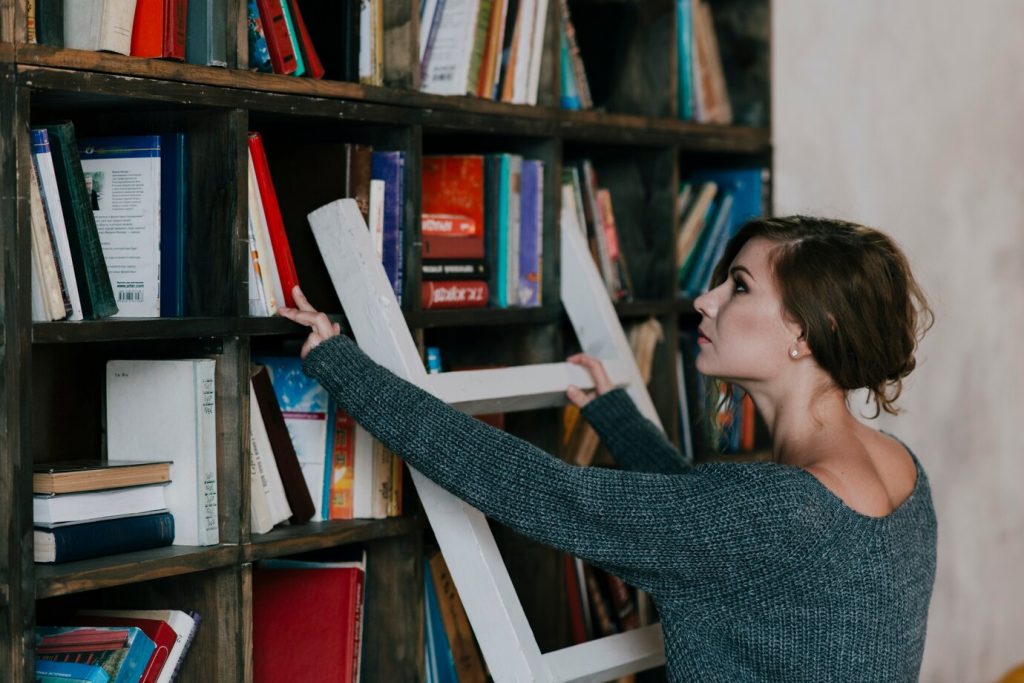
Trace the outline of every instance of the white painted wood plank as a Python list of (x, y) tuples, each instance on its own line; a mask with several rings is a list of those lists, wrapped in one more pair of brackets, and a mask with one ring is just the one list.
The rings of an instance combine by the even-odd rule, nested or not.
[(663, 637), (660, 623), (606, 637), (545, 654), (544, 660), (555, 680), (567, 683), (596, 683), (609, 680), (664, 664)]
[[(499, 412), (511, 412), (561, 406), (566, 403), (565, 390), (571, 383), (587, 391), (593, 388), (593, 380), (585, 369), (569, 363), (551, 363), (526, 366), (442, 373), (428, 376), (427, 387), (431, 393), (464, 412), (475, 415)], [(615, 387), (626, 386), (629, 374), (626, 365), (615, 360), (603, 363)]]

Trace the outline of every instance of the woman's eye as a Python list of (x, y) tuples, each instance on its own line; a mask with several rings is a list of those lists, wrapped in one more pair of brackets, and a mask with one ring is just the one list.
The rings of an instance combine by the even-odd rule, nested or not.
[(738, 279), (734, 279), (734, 293), (745, 293), (748, 291), (745, 285), (742, 281)]

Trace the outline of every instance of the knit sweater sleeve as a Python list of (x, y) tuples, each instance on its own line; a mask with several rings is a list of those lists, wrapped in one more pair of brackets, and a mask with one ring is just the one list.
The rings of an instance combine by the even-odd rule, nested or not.
[(598, 434), (618, 465), (629, 470), (674, 474), (686, 471), (688, 466), (679, 452), (656, 425), (641, 414), (635, 404), (624, 389), (616, 389), (591, 400), (580, 412)]
[(667, 586), (755, 571), (764, 566), (777, 534), (788, 528), (781, 511), (766, 505), (764, 485), (738, 467), (709, 467), (703, 474), (672, 475), (572, 466), (515, 437), (464, 414), (373, 362), (346, 336), (337, 336), (318, 345), (308, 354), (304, 366), (306, 374), (318, 380), (345, 411), (386, 446), (427, 477), (497, 521), (528, 536), (606, 568), (636, 586), (654, 593)]

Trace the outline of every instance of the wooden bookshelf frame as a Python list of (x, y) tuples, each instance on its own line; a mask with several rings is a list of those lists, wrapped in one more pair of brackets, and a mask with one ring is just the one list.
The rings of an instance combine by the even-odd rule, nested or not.
[[(658, 196), (672, 198), (682, 171), (696, 164), (772, 167), (769, 0), (714, 0), (716, 26), (726, 47), (738, 40), (735, 88), (741, 98), (764, 110), (757, 125), (709, 126), (675, 119), (675, 35), (667, 46), (634, 46), (644, 58), (666, 61), (668, 110), (658, 115), (637, 111), (564, 111), (556, 108), (558, 1), (551, 0), (539, 107), (515, 105), (466, 97), (442, 97), (419, 92), (416, 0), (387, 0), (385, 21), (386, 41), (385, 87), (372, 87), (63, 49), (25, 43), (25, 0), (0, 0), (0, 341), (0, 522), (7, 539), (0, 547), (0, 680), (31, 681), (33, 630), (40, 619), (80, 606), (196, 607), (207, 617), (181, 679), (251, 682), (252, 563), (262, 559), (359, 543), (370, 549), (369, 584), (386, 587), (367, 604), (364, 680), (423, 680), (422, 549), (430, 537), (412, 499), (405, 517), (388, 520), (318, 523), (251, 535), (248, 518), (248, 402), (247, 381), (252, 351), (272, 345), (296, 345), (303, 331), (286, 320), (251, 318), (246, 312), (245, 192), (245, 133), (254, 122), (274, 120), (306, 121), (322, 127), (356, 125), (385, 131), (406, 150), (405, 316), (418, 344), (458, 344), (469, 335), (487, 339), (487, 349), (457, 348), (460, 361), (518, 365), (561, 361), (572, 337), (557, 298), (559, 263), (557, 227), (559, 197), (553, 182), (572, 153), (660, 159)], [(81, 357), (99, 359), (123, 351), (169, 357), (198, 352), (218, 358), (218, 462), (221, 544), (208, 548), (169, 548), (53, 566), (32, 563), (31, 465), (50, 437), (34, 432), (60, 424), (57, 412), (38, 408), (51, 392), (38, 384), (38, 377)], [(90, 131), (101, 132), (120, 116), (167, 126), (184, 121), (204, 139), (196, 167), (206, 176), (199, 187), (204, 206), (216, 206), (212, 216), (194, 209), (192, 219), (214, 226), (190, 253), (217, 267), (195, 275), (190, 317), (175, 319), (32, 323), (29, 297), (28, 126), (40, 112), (85, 121)], [(423, 312), (418, 305), (419, 169), (424, 151), (450, 149), (490, 151), (505, 148), (545, 160), (545, 299), (540, 309)], [(515, 586), (542, 651), (567, 645), (560, 557), (505, 530), (494, 529)], [(678, 439), (675, 361), (679, 326), (693, 327), (693, 301), (675, 298), (673, 282), (666, 282), (663, 294), (615, 306), (623, 322), (658, 317), (667, 334), (656, 353), (652, 400), (669, 435)], [(509, 430), (555, 453), (561, 440), (557, 414), (544, 411), (510, 416)], [(244, 1), (229, 0), (229, 64), (235, 68), (246, 63)], [(574, 12), (599, 4), (632, 4), (624, 0), (570, 0)], [(662, 208), (656, 229), (675, 237), (669, 208)], [(658, 14), (674, 5), (667, 0), (652, 0)], [(100, 438), (96, 426), (87, 430), (86, 442)], [(340, 310), (331, 317), (348, 329)]]

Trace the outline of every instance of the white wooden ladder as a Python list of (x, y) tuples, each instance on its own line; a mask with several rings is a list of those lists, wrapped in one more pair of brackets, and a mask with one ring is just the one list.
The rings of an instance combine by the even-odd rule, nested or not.
[[(410, 468), (413, 480), (493, 678), (499, 682), (604, 681), (664, 663), (662, 632), (658, 624), (541, 654), (484, 515)], [(464, 371), (428, 375), (354, 199), (339, 199), (308, 214), (312, 230), (357, 343), (374, 360), (398, 375), (470, 415), (563, 406), (568, 384), (591, 389), (594, 382), (582, 368), (565, 362), (487, 370)], [(571, 229), (561, 230), (561, 298), (584, 352), (602, 359), (614, 384), (624, 386), (643, 414), (660, 426), (652, 401), (642, 381), (627, 340), (581, 233)]]

